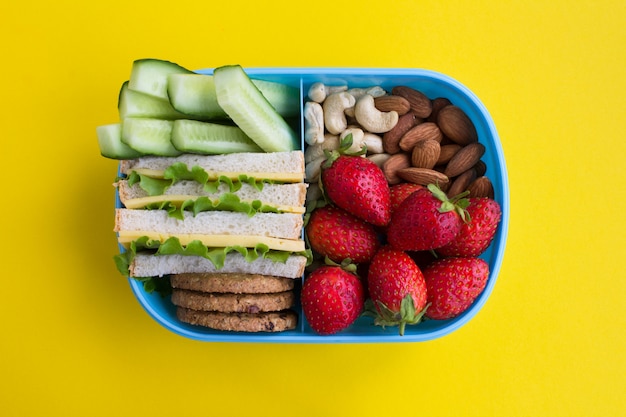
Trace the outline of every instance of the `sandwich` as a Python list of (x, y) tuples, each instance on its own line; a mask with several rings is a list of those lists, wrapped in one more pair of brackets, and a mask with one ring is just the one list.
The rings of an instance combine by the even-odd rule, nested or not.
[[(146, 156), (120, 162), (120, 178), (115, 182), (120, 200), (115, 211), (115, 228), (122, 253), (115, 258), (118, 269), (126, 276), (143, 281), (145, 290), (160, 288), (167, 283), (180, 320), (192, 324), (223, 330), (246, 331), (280, 331), (294, 328), (298, 318), (290, 308), (295, 304), (294, 287), (276, 292), (261, 284), (276, 280), (294, 282), (301, 277), (310, 258), (303, 237), (303, 223), (307, 186), (304, 180), (304, 158), (302, 150), (266, 153), (238, 153), (214, 155), (183, 154), (175, 157)], [(177, 277), (204, 282), (249, 282), (249, 288), (239, 286), (235, 293), (228, 285), (208, 291), (195, 288), (177, 288), (175, 283), (182, 282)], [(260, 292), (253, 290), (254, 285), (267, 290)]]

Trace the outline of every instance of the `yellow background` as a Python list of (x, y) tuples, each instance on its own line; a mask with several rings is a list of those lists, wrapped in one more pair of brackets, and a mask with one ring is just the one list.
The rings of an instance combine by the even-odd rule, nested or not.
[[(626, 416), (626, 270), (624, 266), (626, 114), (626, 1), (375, 1), (177, 2), (171, 1), (33, 2), (24, 0), (0, 6), (3, 193), (1, 215), (0, 409), (5, 416), (154, 416), (189, 415), (324, 416), (409, 415), (447, 416)], [(110, 260), (117, 250), (113, 231), (113, 187), (117, 163), (99, 156), (94, 127), (117, 120), (116, 96), (134, 58), (164, 58), (193, 69), (236, 63), (248, 66), (420, 67), (447, 73), (473, 90), (490, 111), (498, 129), (508, 165), (511, 194), (511, 223), (503, 267), (491, 299), (472, 321), (449, 336), (427, 343), (358, 345), (296, 345), (200, 343), (174, 335), (156, 324), (141, 308)]]

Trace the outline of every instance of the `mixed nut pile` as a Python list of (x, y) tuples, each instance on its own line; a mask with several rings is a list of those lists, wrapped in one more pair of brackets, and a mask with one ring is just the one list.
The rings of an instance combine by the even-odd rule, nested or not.
[(436, 182), (450, 197), (469, 189), (473, 197), (493, 197), (493, 186), (485, 174), (487, 167), (481, 159), (485, 151), (485, 146), (478, 142), (478, 135), (474, 124), (461, 108), (451, 103), (449, 99), (440, 97), (432, 100), (416, 89), (406, 86), (394, 86), (390, 93), (378, 86), (367, 88), (349, 88), (345, 86), (327, 86), (321, 83), (315, 83), (310, 87), (304, 108), (307, 174), (308, 181), (314, 184), (318, 181), (321, 163), (325, 160), (324, 150), (338, 149), (341, 140), (351, 133), (353, 141), (352, 151), (357, 151), (363, 146), (367, 147), (366, 157), (374, 161), (383, 171), (390, 185), (407, 182), (423, 185)]

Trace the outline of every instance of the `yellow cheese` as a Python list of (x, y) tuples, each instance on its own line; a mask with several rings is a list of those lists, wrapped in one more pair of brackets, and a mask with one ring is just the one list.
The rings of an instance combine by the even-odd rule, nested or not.
[[(178, 207), (184, 202), (188, 200), (195, 200), (199, 197), (196, 195), (159, 195), (155, 196), (151, 196), (128, 199), (123, 202), (127, 209), (138, 209), (143, 208), (151, 204), (155, 203), (170, 202)], [(277, 205), (268, 205), (275, 208), (281, 212), (303, 214), (305, 211), (305, 207), (301, 206)], [(241, 201), (243, 202), (251, 204), (251, 201), (243, 200)]]
[(301, 252), (305, 250), (305, 244), (303, 240), (296, 240), (275, 238), (263, 236), (243, 235), (215, 235), (193, 234), (173, 234), (159, 233), (151, 231), (120, 231), (118, 234), (118, 241), (127, 249), (131, 242), (145, 236), (152, 240), (163, 242), (172, 237), (177, 237), (183, 246), (187, 245), (193, 241), (198, 240), (208, 247), (218, 247), (239, 246), (252, 248), (259, 244), (266, 244), (270, 249), (291, 252)]
[[(304, 182), (304, 172), (243, 172), (239, 171), (235, 172), (224, 172), (206, 171), (211, 182), (217, 180), (221, 175), (233, 180), (237, 180), (243, 173), (243, 175), (261, 180), (266, 180), (283, 182), (287, 183)], [(158, 170), (139, 168), (133, 168), (132, 170), (138, 173), (138, 174), (154, 178), (164, 178), (164, 171)]]

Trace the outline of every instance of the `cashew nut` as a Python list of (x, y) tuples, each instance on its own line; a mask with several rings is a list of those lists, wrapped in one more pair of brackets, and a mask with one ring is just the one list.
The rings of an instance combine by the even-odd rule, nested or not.
[(324, 118), (322, 106), (316, 102), (305, 102), (304, 109), (305, 133), (304, 131), (305, 140), (310, 146), (324, 141)]
[(374, 97), (368, 94), (366, 94), (357, 101), (355, 107), (355, 117), (359, 124), (368, 131), (375, 133), (383, 133), (389, 131), (397, 124), (399, 116), (396, 111), (384, 112), (379, 111), (375, 106)]
[(352, 134), (352, 145), (347, 150), (347, 152), (355, 153), (361, 151), (365, 145), (368, 154), (378, 154), (384, 152), (382, 138), (378, 135), (364, 131), (358, 126), (350, 126), (340, 134), (338, 140), (343, 140), (348, 134)]
[(318, 142), (313, 145), (306, 147), (304, 154), (305, 159), (305, 163), (309, 164), (308, 163), (317, 159), (325, 156), (325, 150), (330, 151), (339, 149), (340, 145), (339, 137), (335, 135), (325, 134), (323, 142)]
[(346, 92), (340, 92), (331, 94), (327, 97), (323, 104), (324, 119), (326, 130), (332, 134), (339, 134), (347, 128), (347, 122), (345, 113), (345, 109), (349, 108), (355, 105), (355, 98), (350, 94)]
[(349, 88), (346, 86), (328, 86), (320, 82), (312, 84), (308, 91), (308, 95), (309, 99), (313, 101), (318, 103), (322, 103), (328, 95), (338, 92), (345, 91)]
[[(382, 96), (387, 95), (387, 92), (379, 86), (373, 86), (375, 87), (363, 88), (353, 88), (346, 91), (351, 94), (357, 101), (364, 95), (368, 94), (374, 97), (378, 97)], [(354, 113), (354, 107), (351, 107), (345, 110), (345, 112), (348, 117), (354, 118), (355, 114)]]
[(382, 137), (373, 133), (368, 132), (364, 132), (363, 142), (367, 146), (367, 150), (368, 154), (380, 154), (384, 152)]
[(306, 182), (312, 183), (317, 182), (321, 173), (321, 166), (324, 161), (326, 161), (326, 157), (323, 156), (305, 164), (305, 176)]
[(354, 153), (359, 152), (365, 146), (364, 139), (364, 133), (362, 129), (358, 127), (352, 126), (345, 129), (339, 136), (340, 141), (344, 139), (347, 135), (352, 134), (352, 143), (350, 147), (345, 152)]
[(378, 86), (372, 86), (374, 87), (362, 88), (352, 88), (347, 91), (354, 96), (357, 100), (363, 96), (363, 95), (368, 94), (374, 97), (378, 97), (383, 96), (388, 94), (382, 87)]
[(381, 168), (382, 168), (385, 162), (389, 159), (391, 155), (386, 153), (376, 153), (378, 154), (374, 154), (367, 156), (367, 159), (369, 159), (375, 163), (375, 164)]

